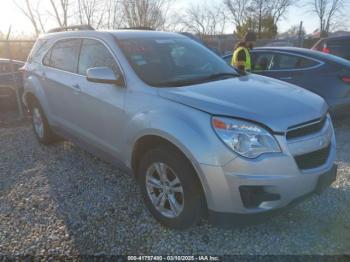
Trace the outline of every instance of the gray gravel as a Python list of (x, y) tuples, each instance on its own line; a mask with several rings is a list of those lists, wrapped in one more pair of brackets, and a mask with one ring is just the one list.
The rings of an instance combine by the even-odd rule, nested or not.
[(132, 177), (87, 153), (69, 142), (64, 142), (48, 147), (40, 146), (36, 141), (31, 128), (28, 124), (15, 127), (0, 127), (0, 254), (11, 255), (21, 254), (52, 255), (127, 254), (131, 255), (140, 254), (211, 254), (215, 255), (234, 254), (350, 254), (350, 120), (337, 123), (339, 178), (332, 186), (320, 196), (315, 196), (281, 215), (273, 218), (267, 223), (243, 228), (229, 229), (221, 229), (203, 222), (203, 224), (186, 231), (173, 231), (162, 227), (151, 217), (142, 202), (139, 191)]

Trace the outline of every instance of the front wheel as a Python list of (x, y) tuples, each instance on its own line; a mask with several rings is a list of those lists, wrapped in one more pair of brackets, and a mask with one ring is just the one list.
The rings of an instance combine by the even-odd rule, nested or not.
[(204, 208), (203, 197), (200, 184), (194, 170), (189, 162), (181, 153), (169, 146), (161, 146), (151, 150), (142, 158), (138, 176), (140, 181), (143, 198), (145, 203), (154, 217), (162, 224), (168, 227), (176, 229), (185, 229), (197, 223), (202, 217)]

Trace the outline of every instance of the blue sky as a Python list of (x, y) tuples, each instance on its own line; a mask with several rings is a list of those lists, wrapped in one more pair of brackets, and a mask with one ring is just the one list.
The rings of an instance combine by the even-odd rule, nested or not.
[[(28, 21), (17, 9), (12, 2), (12, 0), (0, 0), (0, 31), (5, 32), (7, 31), (9, 26), (12, 25), (13, 30), (17, 33), (22, 33), (27, 35), (33, 32), (31, 25)], [(313, 14), (309, 13), (304, 6), (307, 0), (298, 0), (298, 7), (291, 7), (283, 20), (280, 21), (279, 26), (279, 32), (283, 32), (289, 29), (292, 25), (298, 25), (302, 20), (308, 34), (318, 28), (318, 21), (317, 17)], [(174, 8), (178, 9), (178, 8), (182, 9), (191, 4), (198, 4), (203, 3), (203, 0), (173, 0), (175, 4), (174, 3)], [(350, 25), (349, 18), (348, 14), (350, 13), (350, 4), (344, 12), (346, 14), (343, 25), (345, 26), (344, 22), (345, 23), (349, 23), (347, 25), (348, 30), (350, 30)], [(208, 3), (213, 3), (223, 1), (221, 0), (208, 0)], [(229, 33), (235, 29), (228, 26), (226, 30)], [(43, 6), (48, 4), (48, 0), (42, 1)]]

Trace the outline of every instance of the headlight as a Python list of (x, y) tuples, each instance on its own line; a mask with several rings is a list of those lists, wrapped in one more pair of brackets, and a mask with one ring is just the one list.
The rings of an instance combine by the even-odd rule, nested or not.
[(235, 152), (242, 156), (249, 158), (256, 158), (265, 153), (282, 152), (277, 142), (273, 136), (266, 130), (260, 126), (250, 122), (234, 119), (218, 117), (212, 117), (212, 125), (217, 134), (222, 141)]

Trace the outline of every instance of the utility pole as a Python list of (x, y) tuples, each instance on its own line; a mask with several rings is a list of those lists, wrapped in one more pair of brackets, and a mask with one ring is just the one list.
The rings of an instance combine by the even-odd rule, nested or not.
[(303, 47), (304, 38), (303, 31), (303, 21), (300, 21), (300, 24), (298, 36), (299, 47)]

